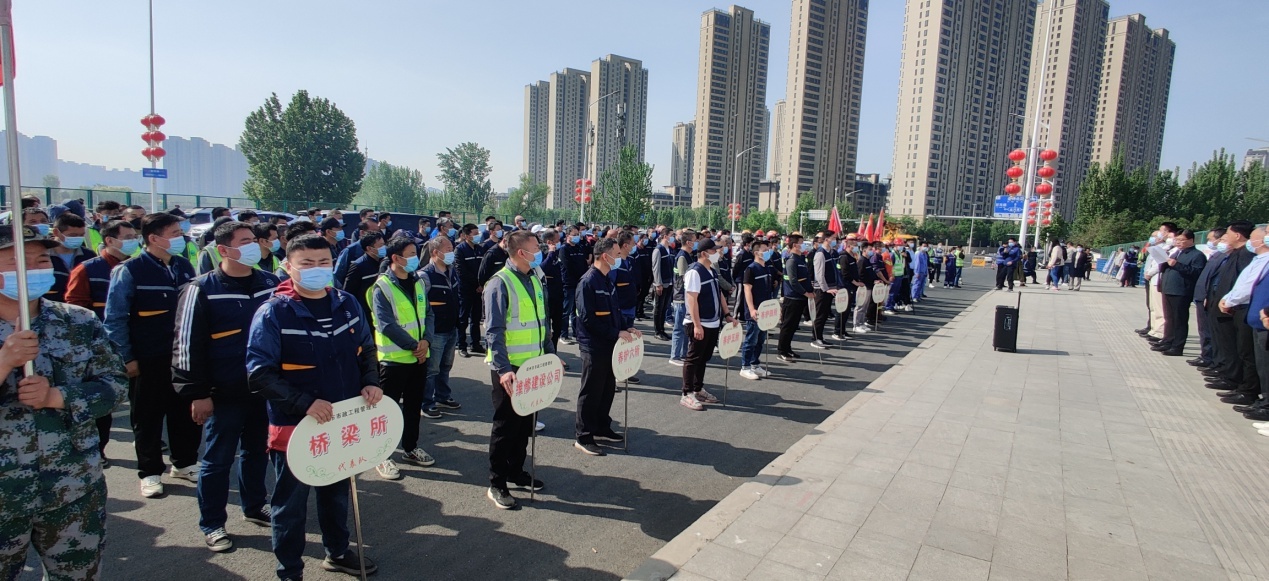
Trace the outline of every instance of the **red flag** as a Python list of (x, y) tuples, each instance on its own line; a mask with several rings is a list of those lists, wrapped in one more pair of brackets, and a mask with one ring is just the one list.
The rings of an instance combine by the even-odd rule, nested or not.
[(872, 228), (874, 216), (870, 213), (866, 226), (861, 223), (861, 232), (858, 234), (863, 237), (866, 241), (871, 242), (872, 240)]
[[(857, 237), (866, 238), (865, 233), (865, 224), (863, 220), (860, 220), (858, 229), (856, 233)], [(871, 221), (871, 214), (870, 219)]]
[(884, 226), (885, 222), (884, 217), (884, 209), (881, 209), (872, 238), (875, 241), (882, 240), (884, 233)]
[(827, 227), (827, 229), (835, 234), (840, 234), (843, 230), (838, 211), (837, 211), (836, 207), (833, 207), (831, 213)]

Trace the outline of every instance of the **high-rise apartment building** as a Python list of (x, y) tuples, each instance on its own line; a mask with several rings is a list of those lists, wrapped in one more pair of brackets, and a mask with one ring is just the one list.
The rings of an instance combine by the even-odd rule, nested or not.
[[(1053, 199), (1055, 212), (1070, 220), (1074, 218), (1079, 185), (1083, 180), (1091, 163), (1092, 147), (1101, 81), (1101, 71), (1109, 7), (1106, 0), (1043, 0), (1036, 13), (1023, 143), (1030, 144), (1038, 104), (1040, 124), (1037, 143), (1042, 147), (1059, 151), (1059, 157), (1051, 163), (1056, 170)], [(1047, 52), (1047, 62), (1041, 62)]]
[(615, 55), (608, 55), (593, 62), (591, 69), (588, 107), (594, 129), (594, 141), (590, 148), (588, 174), (598, 183), (598, 176), (602, 176), (605, 171), (616, 166), (620, 150), (625, 145), (636, 145), (640, 163), (645, 159), (648, 73), (640, 61)]
[(671, 156), (671, 186), (677, 188), (676, 192), (690, 192), (692, 181), (695, 128), (694, 122), (676, 123), (673, 132), (673, 136)]
[(787, 127), (786, 116), (786, 103), (785, 99), (779, 99), (772, 110), (770, 122), (772, 137), (769, 152), (769, 165), (768, 180), (778, 182), (782, 179), (783, 157), (781, 153), (781, 145), (784, 141), (784, 133)]
[(785, 122), (775, 154), (781, 156), (780, 214), (785, 215), (792, 211), (800, 194), (811, 191), (821, 203), (836, 202), (854, 189), (868, 9), (868, 0), (792, 0), (788, 71), (785, 100), (787, 112), (777, 123)]
[(588, 96), (590, 74), (584, 71), (565, 67), (562, 71), (550, 74), (547, 104), (547, 142), (545, 154), (546, 175), (545, 182), (551, 189), (547, 199), (547, 207), (551, 209), (566, 209), (576, 206), (573, 196), (576, 179), (582, 178), (584, 173), (587, 114), (586, 108)]
[(1252, 166), (1258, 164), (1265, 168), (1269, 169), (1269, 147), (1263, 147), (1248, 150), (1244, 158), (1243, 169), (1248, 170)]
[(733, 5), (729, 11), (711, 10), (702, 14), (696, 108), (696, 125), (698, 129), (693, 162), (692, 205), (698, 207), (731, 203), (733, 194), (738, 192), (738, 201), (746, 209), (757, 204), (758, 187), (765, 166), (764, 143), (767, 135), (765, 106), (770, 32), (770, 25), (755, 18), (752, 10)]
[(893, 159), (893, 175), (887, 211), (902, 215), (984, 215), (990, 211), (995, 194), (1002, 192), (1007, 180), (1008, 153), (1022, 144), (1027, 82), (1029, 75), (1036, 8), (1034, 0), (907, 0)]
[(1130, 172), (1142, 167), (1153, 173), (1159, 167), (1176, 46), (1166, 29), (1151, 30), (1140, 13), (1110, 19), (1106, 31), (1101, 86), (1093, 145), (1092, 161), (1105, 165), (1117, 155), (1123, 155), (1126, 170)]
[(546, 81), (538, 81), (525, 87), (525, 114), (523, 162), (523, 173), (528, 175), (535, 183), (548, 183), (549, 143), (550, 117), (550, 83)]
[(200, 137), (185, 138), (172, 136), (163, 144), (167, 154), (162, 163), (168, 171), (168, 179), (162, 180), (166, 193), (211, 196), (222, 196), (232, 198), (244, 198), (243, 185), (247, 178), (248, 163), (244, 155), (236, 148), (211, 143)]

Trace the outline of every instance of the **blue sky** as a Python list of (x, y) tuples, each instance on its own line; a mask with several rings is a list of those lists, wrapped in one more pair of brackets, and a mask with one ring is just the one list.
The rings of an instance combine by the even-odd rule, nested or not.
[[(373, 1), (285, 0), (155, 0), (157, 101), (169, 135), (200, 136), (219, 143), (236, 144), (245, 117), (273, 91), (285, 100), (299, 88), (332, 100), (356, 122), (361, 142), (373, 158), (419, 168), (429, 186), (438, 186), (435, 153), (466, 140), (491, 149), (495, 189), (511, 188), (522, 169), (523, 86), (564, 67), (588, 68), (590, 61), (609, 53), (642, 60), (650, 72), (647, 159), (656, 166), (654, 185), (668, 182), (671, 131), (675, 122), (690, 120), (694, 110), (700, 13), (724, 5), (696, 0)], [(148, 112), (147, 17), (145, 0), (13, 0), (18, 58), (17, 99), (21, 132), (57, 137), (61, 158), (116, 167), (141, 167), (140, 117)], [(1246, 140), (1247, 136), (1269, 140), (1269, 81), (1264, 60), (1269, 51), (1269, 2), (1262, 0), (1114, 0), (1110, 14), (1145, 13), (1149, 26), (1168, 28), (1178, 46), (1163, 153), (1163, 167), (1186, 166), (1223, 147), (1238, 153), (1267, 144)], [(870, 13), (861, 118), (859, 172), (887, 174), (890, 168), (903, 14), (902, 0), (873, 0)], [(772, 25), (769, 105), (784, 96), (790, 12), (788, 0), (759, 0), (741, 4)]]

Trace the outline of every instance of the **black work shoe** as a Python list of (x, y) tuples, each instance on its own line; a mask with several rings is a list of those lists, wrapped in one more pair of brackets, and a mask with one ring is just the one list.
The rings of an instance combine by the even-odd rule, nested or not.
[(442, 413), (435, 407), (428, 408), (423, 408), (421, 411), (421, 416), (425, 418), (432, 419), (438, 419), (442, 417)]
[(611, 430), (606, 432), (596, 434), (595, 437), (600, 438), (607, 440), (616, 442), (620, 442), (624, 441), (624, 435)]
[[(361, 569), (361, 561), (356, 552), (350, 549), (344, 555), (337, 557), (327, 556), (321, 564), (321, 568), (328, 571), (336, 572), (340, 572), (351, 575), (360, 575)], [(371, 575), (377, 572), (377, 566), (369, 557), (364, 558), (366, 575)]]
[(470, 352), (473, 354), (483, 355), (487, 352), (484, 346), (477, 344), (470, 347)]
[(777, 358), (784, 362), (791, 363), (796, 362), (796, 358), (789, 354), (779, 354)]
[(258, 526), (267, 527), (271, 526), (271, 505), (265, 504), (261, 509), (252, 513), (244, 513), (243, 517), (244, 521), (254, 524)]
[(1189, 360), (1187, 360), (1186, 363), (1192, 366), (1201, 367), (1205, 366), (1208, 362), (1207, 360), (1200, 357)]
[(1157, 352), (1169, 351), (1172, 350), (1171, 346), (1165, 343), (1161, 342), (1157, 342), (1152, 345), (1151, 350)]
[(443, 401), (438, 401), (435, 403), (436, 407), (441, 408), (456, 410), (462, 408), (462, 405), (451, 397)]
[(1227, 391), (1219, 392), (1216, 395), (1221, 398), (1233, 397), (1237, 396), (1242, 395), (1243, 392), (1231, 389)]
[(655, 338), (662, 341), (671, 341), (672, 339), (668, 334), (664, 333), (659, 333), (653, 336), (655, 337)]
[[(1235, 395), (1221, 398), (1221, 402), (1229, 404), (1235, 404), (1239, 406), (1250, 406), (1258, 401), (1258, 397), (1251, 394), (1242, 393)], [(1248, 410), (1241, 410), (1237, 409), (1235, 411), (1243, 412)]]
[(510, 488), (518, 490), (529, 491), (541, 491), (544, 487), (544, 483), (539, 480), (532, 479), (529, 473), (523, 472), (520, 476), (508, 479), (508, 484)]
[(1212, 368), (1207, 368), (1200, 371), (1201, 375), (1211, 378), (1216, 378), (1220, 377), (1220, 371)]
[(458, 352), (458, 355), (464, 358), (470, 358), (471, 356), (467, 348), (463, 347), (465, 348), (458, 349), (457, 354)]
[(514, 509), (517, 505), (517, 501), (506, 488), (499, 488), (491, 486), (487, 491), (487, 496), (494, 504), (497, 508), (505, 510)]
[(593, 442), (585, 443), (579, 441), (575, 441), (574, 446), (577, 449), (590, 456), (603, 456), (607, 454)]
[(1184, 355), (1184, 351), (1181, 349), (1169, 349), (1161, 352), (1162, 355), (1170, 357), (1178, 357)]

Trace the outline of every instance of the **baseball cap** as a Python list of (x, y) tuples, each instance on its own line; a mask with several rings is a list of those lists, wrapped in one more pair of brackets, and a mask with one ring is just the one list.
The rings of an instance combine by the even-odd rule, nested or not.
[[(34, 242), (42, 244), (47, 249), (55, 248), (61, 245), (59, 242), (50, 238), (41, 236), (33, 229), (28, 226), (22, 226), (23, 232), (24, 242)], [(0, 249), (12, 248), (15, 244), (13, 233), (13, 227), (9, 225), (0, 225)]]

